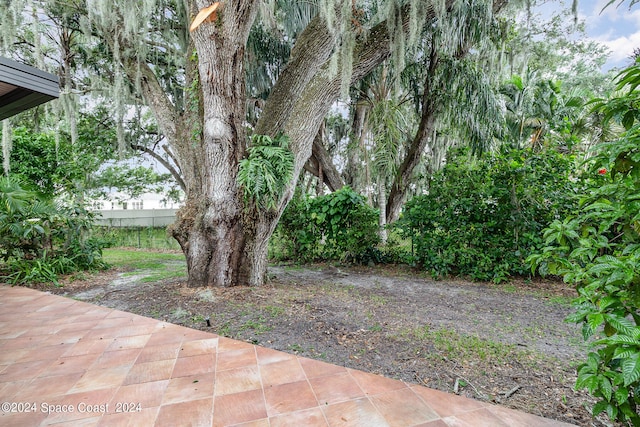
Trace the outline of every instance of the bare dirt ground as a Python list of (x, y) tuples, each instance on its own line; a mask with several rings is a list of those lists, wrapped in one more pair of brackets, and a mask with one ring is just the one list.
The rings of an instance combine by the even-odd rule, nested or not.
[(593, 419), (585, 406), (593, 402), (584, 392), (574, 391), (575, 368), (587, 352), (578, 327), (563, 321), (571, 309), (567, 303), (575, 292), (561, 283), (548, 281), (535, 282), (517, 281), (502, 285), (480, 284), (461, 281), (434, 281), (407, 267), (336, 267), (325, 265), (306, 266), (274, 266), (269, 269), (269, 284), (259, 288), (238, 287), (225, 289), (187, 288), (182, 277), (153, 281), (145, 280), (149, 271), (126, 271), (116, 269), (67, 283), (61, 288), (40, 288), (57, 294), (247, 341), (267, 347), (411, 382), (583, 426), (604, 426), (605, 422)]

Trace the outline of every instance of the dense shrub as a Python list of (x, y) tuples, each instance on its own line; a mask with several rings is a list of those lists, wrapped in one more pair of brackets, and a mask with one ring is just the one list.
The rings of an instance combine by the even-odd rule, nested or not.
[(0, 181), (0, 259), (5, 264), (1, 266), (3, 273), (0, 279), (13, 284), (37, 282), (57, 282), (57, 276), (79, 270), (105, 268), (101, 255), (101, 246), (87, 237), (93, 220), (86, 210), (79, 207), (69, 207), (59, 206), (50, 201), (40, 200), (35, 193), (24, 190), (20, 184), (11, 179), (3, 177)]
[(302, 196), (295, 197), (288, 206), (282, 217), (277, 230), (283, 237), (283, 243), (288, 245), (287, 251), (291, 258), (304, 261), (317, 260), (338, 260), (356, 262), (366, 261), (367, 254), (371, 253), (379, 241), (377, 220), (379, 215), (376, 210), (367, 205), (364, 197), (355, 192), (350, 187), (345, 187), (333, 193), (315, 198)]
[(476, 280), (501, 281), (510, 275), (528, 273), (527, 256), (542, 246), (541, 229), (551, 221), (564, 216), (574, 208), (576, 184), (572, 174), (574, 169), (572, 157), (561, 154), (551, 149), (540, 152), (525, 150), (508, 150), (488, 155), (480, 161), (472, 161), (465, 150), (457, 152), (443, 169), (430, 180), (429, 194), (415, 197), (407, 203), (398, 226), (404, 235), (414, 240), (416, 262), (435, 277), (451, 275), (464, 275)]
[(574, 302), (575, 312), (568, 320), (582, 324), (584, 340), (595, 339), (591, 343), (594, 349), (579, 367), (576, 388), (585, 388), (599, 400), (593, 408), (594, 415), (604, 412), (613, 420), (636, 426), (640, 425), (640, 315), (640, 303), (640, 124), (636, 124), (640, 115), (636, 109), (640, 96), (636, 89), (640, 84), (640, 62), (621, 74), (619, 91), (629, 84), (631, 88), (626, 96), (612, 100), (598, 107), (606, 114), (619, 120), (627, 130), (619, 140), (601, 145), (591, 163), (591, 186), (583, 195), (577, 215), (553, 221), (544, 232), (546, 246), (543, 251), (530, 257), (533, 268), (543, 273), (562, 275), (565, 281), (576, 285), (579, 296)]

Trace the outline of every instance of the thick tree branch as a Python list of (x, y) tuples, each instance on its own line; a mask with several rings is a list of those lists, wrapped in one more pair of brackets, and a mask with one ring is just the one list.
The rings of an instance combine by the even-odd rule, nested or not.
[(299, 36), (292, 50), (288, 63), (281, 73), (267, 100), (260, 118), (256, 127), (256, 133), (274, 135), (281, 132), (293, 109), (296, 101), (300, 96), (307, 85), (316, 75), (329, 58), (337, 42), (337, 36), (328, 29), (323, 18), (316, 16)]
[(422, 114), (420, 124), (394, 180), (387, 203), (386, 210), (386, 222), (390, 223), (396, 220), (399, 214), (400, 208), (404, 202), (407, 188), (409, 184), (415, 168), (419, 163), (428, 141), (432, 134), (434, 126), (437, 109), (436, 100), (432, 93), (433, 90), (431, 82), (438, 66), (438, 54), (435, 46), (432, 46), (429, 61), (429, 66), (426, 75), (421, 103), (421, 108)]
[(186, 192), (186, 186), (180, 174), (176, 168), (170, 163), (150, 148), (140, 145), (135, 144), (131, 144), (131, 148), (148, 154), (163, 165), (169, 171), (176, 181), (182, 190)]
[(170, 100), (160, 84), (152, 69), (145, 63), (138, 64), (134, 59), (130, 58), (125, 60), (123, 65), (128, 77), (134, 82), (138, 76), (138, 69), (140, 73), (140, 86), (142, 90), (144, 99), (154, 113), (159, 127), (166, 138), (170, 141), (174, 142), (177, 138), (176, 124), (178, 123), (178, 114), (174, 105)]
[(321, 170), (322, 172), (323, 179), (331, 191), (336, 191), (344, 186), (344, 182), (341, 175), (333, 164), (333, 160), (330, 154), (325, 147), (323, 143), (322, 131), (319, 131), (314, 139), (312, 147), (312, 157), (317, 163), (316, 172), (316, 176), (320, 175), (319, 171)]

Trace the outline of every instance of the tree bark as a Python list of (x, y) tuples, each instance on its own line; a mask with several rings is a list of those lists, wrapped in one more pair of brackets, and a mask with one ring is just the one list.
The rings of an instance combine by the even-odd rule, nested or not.
[[(184, 206), (178, 213), (176, 222), (170, 230), (186, 255), (189, 286), (230, 286), (237, 285), (248, 279), (243, 261), (245, 250), (251, 250), (255, 231), (247, 228), (243, 220), (243, 200), (236, 181), (239, 163), (244, 155), (246, 147), (246, 134), (243, 126), (246, 113), (244, 55), (249, 30), (257, 13), (257, 1), (244, 0), (225, 4), (216, 21), (203, 23), (191, 34), (198, 54), (197, 68), (200, 88), (201, 120), (197, 125), (185, 126), (181, 139), (172, 141), (189, 160), (181, 163), (187, 189), (187, 198)], [(197, 1), (199, 8), (209, 6), (207, 1)]]
[(406, 194), (406, 190), (411, 180), (412, 175), (415, 168), (419, 163), (430, 137), (433, 132), (437, 110), (437, 101), (432, 93), (432, 80), (438, 65), (438, 54), (435, 46), (432, 46), (429, 61), (429, 66), (427, 71), (421, 103), (421, 119), (420, 124), (394, 180), (387, 202), (386, 209), (386, 219), (387, 223), (391, 223), (398, 219), (401, 208), (405, 201)]
[(305, 165), (304, 169), (311, 173), (315, 176), (322, 179), (323, 183), (327, 185), (332, 192), (341, 188), (345, 185), (341, 175), (336, 168), (330, 154), (324, 146), (322, 127), (314, 138), (312, 148), (312, 155)]

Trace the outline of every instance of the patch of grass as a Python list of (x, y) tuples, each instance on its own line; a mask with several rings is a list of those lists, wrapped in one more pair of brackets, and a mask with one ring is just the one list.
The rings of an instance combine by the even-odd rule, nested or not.
[(140, 282), (147, 283), (165, 280), (169, 279), (186, 278), (187, 274), (186, 267), (178, 269), (172, 269), (168, 268), (162, 271), (155, 272), (152, 274), (141, 279)]
[(131, 276), (141, 274), (140, 270), (143, 270), (144, 277), (139, 282), (146, 283), (186, 277), (186, 265), (183, 254), (145, 251), (130, 249), (116, 249), (112, 248), (103, 250), (103, 256), (106, 262), (114, 266), (132, 269), (132, 271), (125, 273), (124, 276)]
[(419, 341), (433, 345), (440, 357), (444, 356), (452, 360), (480, 360), (484, 361), (491, 360), (497, 363), (501, 363), (507, 361), (515, 355), (518, 351), (515, 346), (483, 339), (471, 335), (461, 334), (451, 329), (445, 328), (434, 329), (427, 325), (404, 332), (404, 335), (411, 337)]
[(369, 330), (372, 332), (381, 332), (382, 330), (382, 326), (378, 323), (377, 323), (369, 328)]
[(376, 295), (371, 295), (370, 298), (371, 302), (375, 305), (379, 307), (384, 305), (388, 302), (386, 298), (384, 296)]
[(139, 250), (118, 248), (108, 248), (103, 250), (103, 259), (108, 263), (115, 266), (123, 266), (142, 269), (147, 268), (153, 268), (153, 265), (159, 264), (163, 261), (184, 261), (184, 255), (181, 253), (175, 253), (155, 252)]
[(264, 307), (264, 311), (268, 313), (272, 318), (275, 318), (281, 316), (285, 312), (284, 308), (276, 306), (269, 305)]
[(557, 296), (549, 296), (546, 300), (547, 303), (553, 305), (559, 305), (567, 307), (570, 307), (572, 302), (574, 298), (565, 296), (559, 296), (555, 295)]
[(249, 329), (253, 330), (255, 334), (261, 334), (272, 330), (272, 327), (264, 323), (265, 319), (260, 316), (257, 320), (251, 319), (247, 321), (242, 325), (239, 328), (240, 331), (248, 330)]

